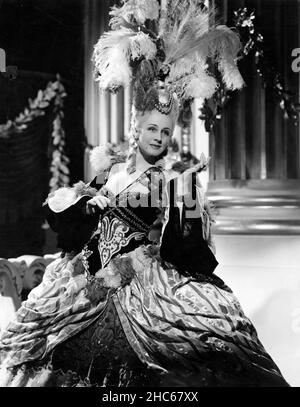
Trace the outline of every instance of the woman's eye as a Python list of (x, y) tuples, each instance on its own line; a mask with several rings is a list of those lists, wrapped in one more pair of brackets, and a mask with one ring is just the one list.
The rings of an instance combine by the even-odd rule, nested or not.
[(163, 133), (167, 136), (171, 135), (169, 134), (171, 133), (167, 130), (164, 130)]
[(155, 127), (149, 127), (148, 130), (153, 132), (157, 130), (156, 129)]

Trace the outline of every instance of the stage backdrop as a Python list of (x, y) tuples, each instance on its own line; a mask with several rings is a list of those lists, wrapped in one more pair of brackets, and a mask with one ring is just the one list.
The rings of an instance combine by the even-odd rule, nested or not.
[[(274, 91), (268, 82), (266, 87), (256, 68), (254, 51), (241, 60), (239, 65), (247, 86), (241, 91), (235, 93), (225, 108), (221, 119), (210, 134), (210, 154), (212, 158), (210, 170), (210, 181), (208, 187), (210, 198), (214, 200), (219, 210), (219, 215), (215, 233), (222, 234), (262, 234), (269, 235), (300, 234), (300, 206), (299, 127), (295, 126), (293, 120), (288, 119)], [(295, 0), (244, 0), (215, 0), (216, 5), (220, 8), (222, 18), (229, 26), (233, 26), (234, 11), (246, 6), (249, 11), (255, 11), (255, 25), (262, 34), (265, 60), (268, 65), (282, 76), (282, 82), (294, 95), (294, 100), (299, 102), (299, 74), (292, 71), (292, 50), (300, 45), (300, 23), (299, 2)]]

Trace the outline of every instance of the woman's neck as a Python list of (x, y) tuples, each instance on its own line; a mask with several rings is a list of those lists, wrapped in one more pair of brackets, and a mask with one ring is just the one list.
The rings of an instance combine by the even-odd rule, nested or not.
[(150, 165), (155, 165), (155, 164), (160, 158), (161, 157), (151, 156), (147, 156), (141, 152), (142, 151), (138, 148), (137, 147), (136, 158), (136, 168), (142, 168), (146, 167)]

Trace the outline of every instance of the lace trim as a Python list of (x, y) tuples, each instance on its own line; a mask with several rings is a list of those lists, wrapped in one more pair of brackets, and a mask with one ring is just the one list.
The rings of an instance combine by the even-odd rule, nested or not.
[(122, 247), (127, 246), (130, 240), (134, 238), (136, 239), (140, 239), (144, 237), (144, 233), (138, 232), (134, 232), (126, 237), (126, 233), (128, 233), (130, 229), (129, 226), (125, 225), (120, 219), (114, 217), (111, 221), (106, 215), (102, 218), (99, 236), (99, 243), (98, 247), (102, 266), (102, 268), (106, 266), (109, 262), (114, 254), (118, 253)]
[(85, 245), (82, 251), (82, 263), (84, 267), (84, 268), (88, 275), (89, 275), (89, 264), (88, 259), (93, 253), (90, 249), (89, 251), (87, 245)]

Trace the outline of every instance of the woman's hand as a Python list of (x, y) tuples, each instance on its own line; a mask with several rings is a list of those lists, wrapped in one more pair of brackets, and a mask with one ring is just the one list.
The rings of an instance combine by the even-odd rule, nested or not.
[(86, 204), (86, 212), (88, 215), (92, 215), (96, 213), (98, 207), (101, 210), (103, 210), (109, 205), (110, 201), (110, 199), (109, 198), (102, 195), (96, 195), (96, 196), (89, 200)]

